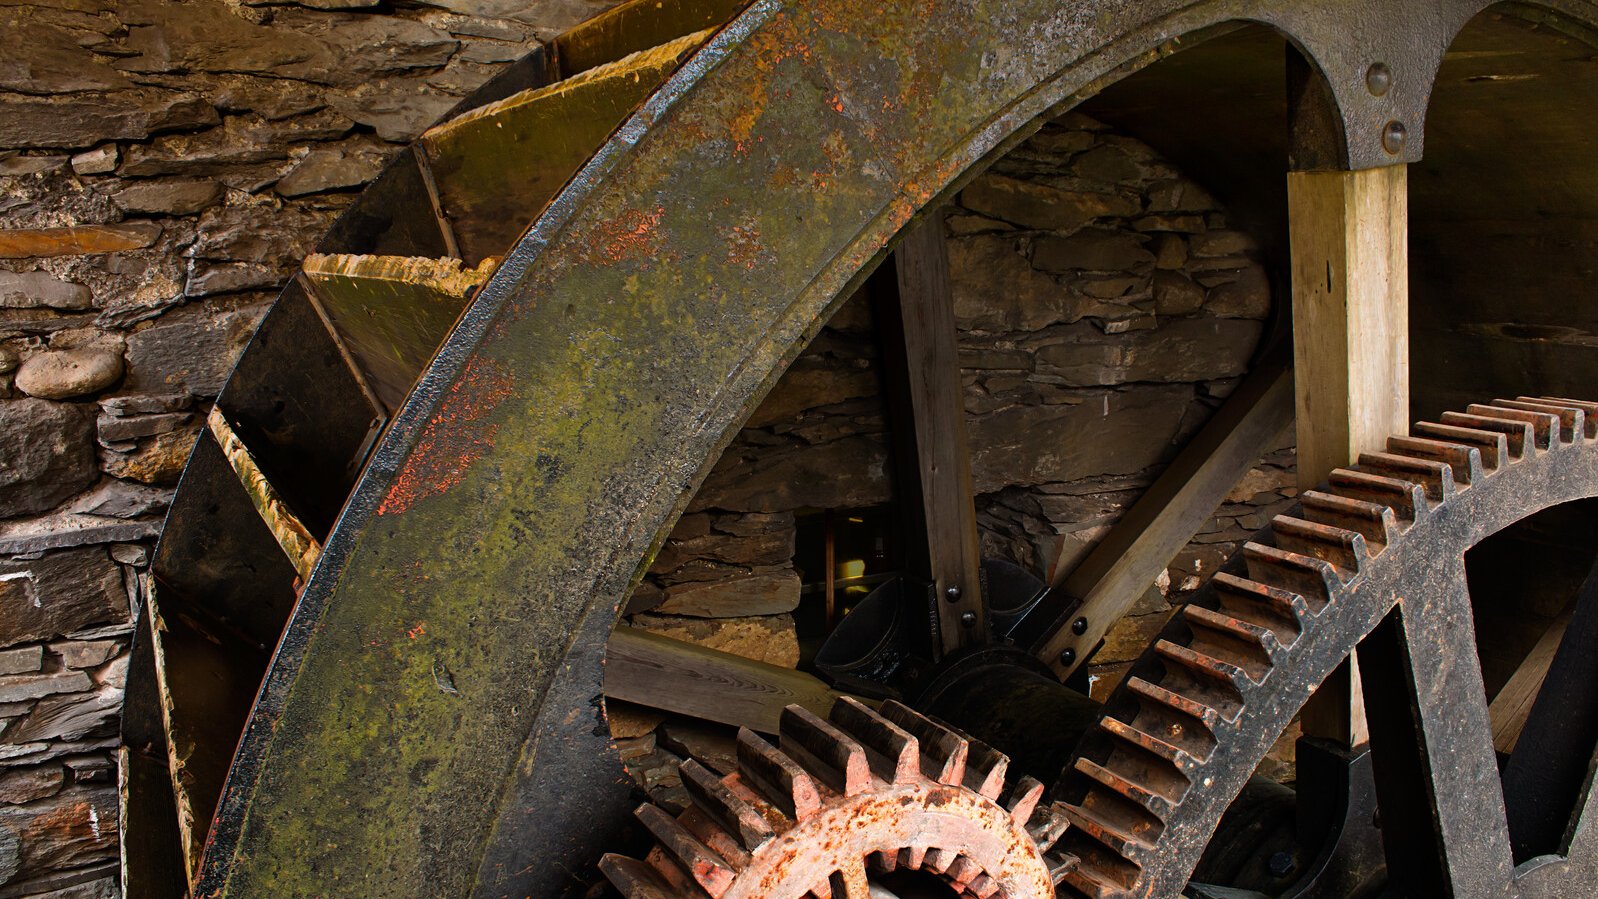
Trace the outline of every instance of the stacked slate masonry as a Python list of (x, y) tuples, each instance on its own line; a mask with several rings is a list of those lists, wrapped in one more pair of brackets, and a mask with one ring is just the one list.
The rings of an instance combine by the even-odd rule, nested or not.
[(306, 0), (302, 3), (140, 0), (0, 0), (0, 758), (0, 898), (102, 899), (119, 895), (115, 750), (137, 586), (187, 454), (230, 368), (289, 272), (392, 154), (506, 65), (612, 3), (607, 0), (380, 2), (376, 0)]
[[(118, 895), (115, 750), (137, 587), (184, 460), (227, 373), (286, 275), (393, 153), (502, 67), (609, 2), (303, 0), (299, 3), (136, 0), (0, 0), (0, 329), (0, 891), (0, 897), (105, 898)], [(1053, 123), (962, 192), (947, 221), (984, 551), (1048, 576), (1077, 562), (1226, 395), (1251, 360), (1273, 303), (1258, 253), (1210, 196), (1142, 145), (1074, 114)], [(794, 620), (803, 580), (795, 557), (801, 517), (821, 509), (867, 509), (892, 499), (869, 307), (850, 298), (739, 434), (666, 544), (629, 607), (631, 624), (786, 666), (801, 658)], [(1292, 501), (1292, 452), (1286, 448), (1265, 458), (1108, 641), (1095, 662), (1096, 694), (1105, 691), (1182, 597), (1207, 577), (1242, 537)], [(657, 794), (677, 789), (675, 761), (690, 750), (716, 762), (725, 733), (613, 702), (611, 724), (631, 768)]]

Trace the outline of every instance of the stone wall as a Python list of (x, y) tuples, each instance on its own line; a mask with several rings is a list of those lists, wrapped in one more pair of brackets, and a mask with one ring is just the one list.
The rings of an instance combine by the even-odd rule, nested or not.
[[(1229, 226), (1226, 212), (1206, 191), (1143, 145), (1081, 115), (1069, 114), (1049, 124), (962, 191), (946, 222), (970, 446), (984, 556), (1008, 559), (1046, 578), (1070, 569), (1096, 544), (1245, 374), (1272, 311), (1270, 284), (1253, 240)], [(820, 509), (854, 510), (890, 502), (889, 449), (869, 304), (860, 294), (848, 300), (749, 420), (706, 480), (628, 606), (633, 625), (790, 667), (801, 657), (793, 616), (801, 601), (801, 580), (817, 581), (822, 573), (795, 571), (795, 514)], [(1169, 616), (1247, 536), (1294, 502), (1294, 453), (1286, 446), (1262, 459), (1135, 608), (1110, 632), (1090, 671), (1095, 697), (1105, 696)], [(665, 804), (682, 801), (674, 767), (685, 748), (731, 760), (731, 731), (612, 703), (613, 730), (637, 779)]]
[(375, 0), (187, 0), (0, 0), (0, 422), (0, 896), (105, 897), (116, 895), (117, 817), (114, 758), (136, 575), (145, 565), (170, 494), (209, 405), (283, 278), (390, 155), (511, 60), (613, 2), (609, 0), (379, 2)]

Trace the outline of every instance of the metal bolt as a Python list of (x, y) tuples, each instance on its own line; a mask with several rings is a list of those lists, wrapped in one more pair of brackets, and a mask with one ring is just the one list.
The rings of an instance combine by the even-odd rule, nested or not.
[(1059, 660), (1061, 665), (1065, 666), (1069, 666), (1073, 664), (1076, 658), (1076, 653), (1074, 649), (1070, 648), (1065, 648), (1059, 654)]
[(974, 626), (977, 621), (976, 613), (972, 611), (966, 611), (961, 614), (960, 619), (962, 626), (969, 628)]
[(956, 585), (952, 585), (946, 588), (945, 595), (948, 602), (953, 603), (959, 602), (962, 594), (961, 588)]
[(1376, 62), (1369, 67), (1366, 74), (1366, 82), (1368, 90), (1373, 96), (1380, 97), (1385, 95), (1392, 87), (1392, 72), (1386, 64), (1381, 62)]
[(1088, 620), (1084, 617), (1078, 617), (1071, 623), (1071, 629), (1074, 634), (1080, 635), (1085, 634), (1088, 628)]
[(1295, 860), (1291, 854), (1285, 851), (1280, 851), (1271, 855), (1267, 862), (1267, 867), (1272, 875), (1279, 878), (1288, 876), (1295, 870), (1296, 866)]
[(1403, 124), (1395, 120), (1390, 122), (1385, 126), (1382, 137), (1382, 145), (1388, 154), (1397, 155), (1403, 149), (1407, 136), (1407, 130)]

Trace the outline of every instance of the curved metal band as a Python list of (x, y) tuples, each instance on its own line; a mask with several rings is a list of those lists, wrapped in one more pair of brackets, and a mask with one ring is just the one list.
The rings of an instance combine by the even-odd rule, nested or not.
[[(1409, 3), (1242, 0), (924, 0), (880, 5), (834, 0), (789, 4), (760, 0), (699, 53), (617, 134), (523, 238), (476, 300), (391, 428), (329, 543), (282, 643), (241, 746), (206, 857), (200, 895), (547, 895), (567, 840), (608, 812), (570, 804), (533, 774), (556, 767), (577, 794), (620, 770), (605, 755), (598, 700), (605, 635), (643, 560), (731, 435), (851, 284), (913, 215), (1048, 112), (1168, 53), (1177, 38), (1232, 20), (1264, 21), (1286, 33), (1319, 68), (1342, 109), (1346, 143), (1335, 152), (1356, 168), (1417, 159), (1428, 85), (1449, 39), (1482, 5), (1480, 0)], [(1372, 122), (1412, 121), (1403, 155), (1386, 155)], [(1394, 89), (1378, 99), (1364, 88), (1364, 70), (1377, 57), (1394, 70)], [(521, 828), (531, 816), (549, 822), (544, 830)]]

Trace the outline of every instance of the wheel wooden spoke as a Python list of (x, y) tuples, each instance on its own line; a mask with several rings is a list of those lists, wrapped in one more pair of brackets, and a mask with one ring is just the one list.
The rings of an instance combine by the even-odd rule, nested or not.
[(1436, 588), (1404, 600), (1360, 645), (1359, 652), (1388, 867), (1394, 882), (1415, 896), (1447, 895), (1457, 897), (1499, 895), (1510, 880), (1512, 863), (1503, 797), (1492, 743), (1463, 564), (1457, 559), (1435, 575)]
[(1566, 850), (1567, 829), (1574, 812), (1585, 807), (1590, 789), (1589, 773), (1598, 736), (1598, 706), (1594, 703), (1598, 680), (1598, 658), (1590, 650), (1598, 636), (1598, 567), (1588, 575), (1579, 592), (1575, 607), (1551, 660), (1544, 660), (1544, 675), (1502, 777), (1510, 831), (1516, 859)]
[(776, 733), (783, 708), (794, 703), (825, 716), (840, 694), (812, 675), (653, 634), (637, 628), (622, 626), (612, 632), (606, 656), (605, 693), (608, 697), (766, 733)]
[(884, 394), (888, 404), (896, 461), (896, 486), (903, 511), (907, 573), (934, 584), (939, 630), (938, 649), (945, 653), (987, 642), (988, 631), (981, 591), (980, 555), (948, 263), (941, 216), (935, 213), (910, 229), (891, 259), (871, 282), (881, 343)]

